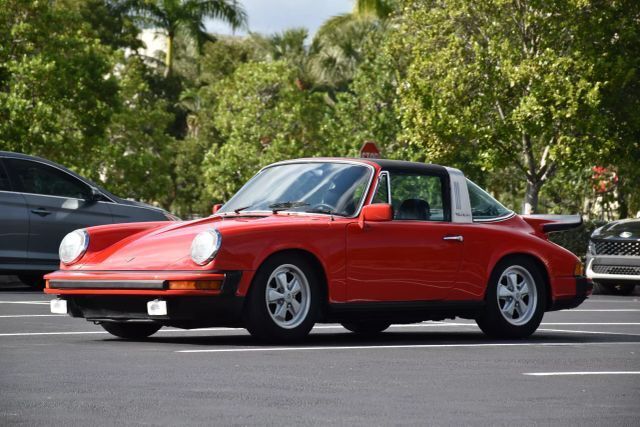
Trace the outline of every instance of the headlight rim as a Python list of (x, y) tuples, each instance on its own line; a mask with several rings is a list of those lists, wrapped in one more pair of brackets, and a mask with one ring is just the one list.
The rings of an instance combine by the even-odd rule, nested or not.
[[(197, 234), (193, 239), (191, 244), (190, 257), (193, 262), (199, 266), (204, 266), (208, 264), (215, 258), (221, 247), (222, 241), (222, 236), (216, 228), (205, 230)], [(205, 234), (209, 234), (215, 237), (215, 245), (206, 258), (201, 261), (196, 260), (193, 253), (194, 249), (194, 245), (199, 236)]]
[[(88, 249), (90, 242), (90, 236), (86, 229), (82, 228), (83, 229), (77, 229), (67, 233), (61, 242), (58, 253), (61, 263), (68, 266), (76, 263), (85, 255)], [(81, 234), (83, 240), (80, 249), (75, 257), (69, 261), (65, 261), (62, 256), (60, 249), (64, 241), (67, 237), (73, 233), (77, 233)]]

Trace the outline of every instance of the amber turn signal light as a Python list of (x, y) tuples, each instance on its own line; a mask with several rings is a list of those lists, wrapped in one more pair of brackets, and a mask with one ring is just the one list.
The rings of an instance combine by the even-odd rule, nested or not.
[(578, 261), (575, 266), (574, 269), (574, 275), (577, 276), (584, 276), (585, 272), (584, 265), (582, 262)]
[(199, 280), (195, 281), (169, 281), (168, 284), (170, 290), (220, 290), (222, 286), (222, 281), (218, 280)]

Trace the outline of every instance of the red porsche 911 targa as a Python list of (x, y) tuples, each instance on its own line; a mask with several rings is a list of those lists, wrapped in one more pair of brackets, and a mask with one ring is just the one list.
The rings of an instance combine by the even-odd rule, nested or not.
[(143, 339), (165, 326), (192, 328), (215, 326), (243, 326), (259, 340), (287, 342), (305, 337), (316, 322), (338, 322), (357, 334), (379, 333), (395, 323), (409, 323), (458, 317), (473, 319), (488, 336), (507, 339), (528, 337), (537, 329), (545, 311), (577, 307), (591, 294), (592, 283), (583, 276), (583, 266), (575, 255), (549, 241), (546, 234), (580, 225), (581, 217), (521, 216), (509, 210), (455, 169), (441, 166), (389, 160), (341, 159), (301, 159), (281, 162), (262, 168), (236, 195), (210, 217), (190, 222), (117, 224), (77, 230), (67, 235), (60, 245), (61, 270), (47, 275), (46, 293), (58, 296), (51, 303), (51, 310), (99, 323), (111, 334), (128, 339)]

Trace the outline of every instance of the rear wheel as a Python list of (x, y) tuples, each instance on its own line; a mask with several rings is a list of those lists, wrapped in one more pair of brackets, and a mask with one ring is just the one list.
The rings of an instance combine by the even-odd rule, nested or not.
[(135, 340), (147, 338), (157, 332), (161, 327), (161, 325), (150, 323), (124, 322), (104, 322), (100, 324), (106, 331), (115, 336), (126, 339)]
[(503, 261), (497, 265), (491, 276), (487, 290), (485, 311), (475, 320), (485, 334), (494, 338), (509, 339), (526, 338), (535, 332), (541, 322), (544, 312), (545, 295), (544, 280), (539, 268), (529, 258), (517, 257)]
[(303, 257), (284, 253), (271, 257), (260, 267), (255, 276), (244, 309), (244, 322), (251, 335), (262, 341), (287, 342), (298, 340), (306, 337), (314, 324), (319, 310), (320, 300), (318, 275), (312, 265)]
[(387, 329), (391, 324), (387, 322), (348, 322), (346, 323), (342, 323), (342, 326), (348, 330), (356, 334), (364, 336), (373, 336), (378, 334), (382, 332)]

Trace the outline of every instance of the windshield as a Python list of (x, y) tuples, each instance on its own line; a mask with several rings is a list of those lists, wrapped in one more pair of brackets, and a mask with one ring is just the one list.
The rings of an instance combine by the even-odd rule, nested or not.
[(249, 181), (232, 199), (221, 208), (218, 213), (261, 211), (287, 211), (330, 214), (349, 217), (355, 215), (364, 197), (372, 173), (371, 169), (363, 165), (323, 162), (285, 164), (266, 168)]

